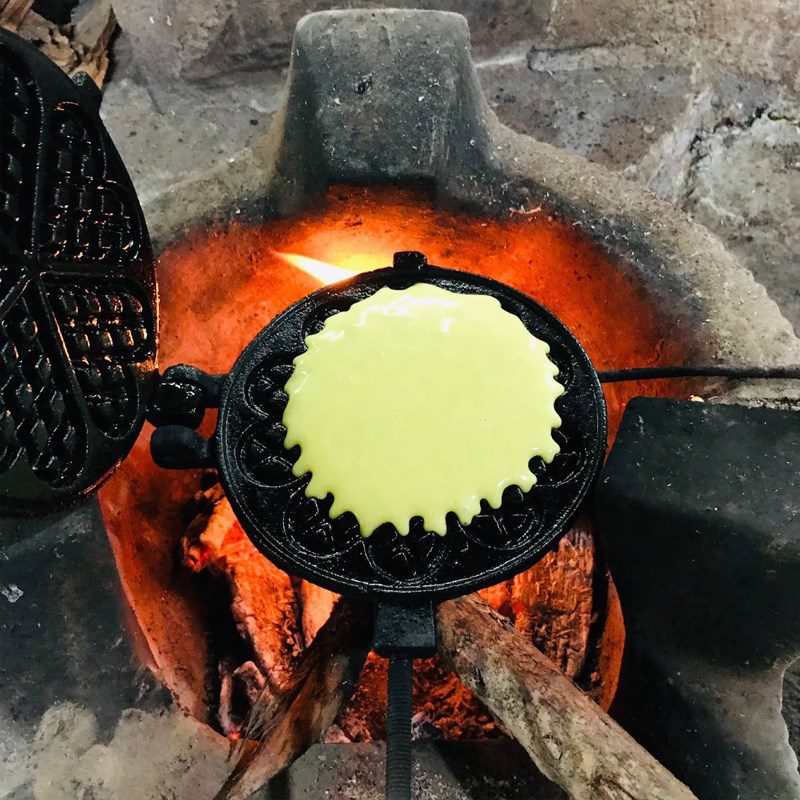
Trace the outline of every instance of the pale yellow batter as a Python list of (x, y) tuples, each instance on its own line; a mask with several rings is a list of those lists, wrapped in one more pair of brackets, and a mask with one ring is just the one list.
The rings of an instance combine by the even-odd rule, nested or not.
[(532, 336), (517, 317), (503, 310), (496, 299), (482, 295), (455, 293), (421, 282), (406, 290), (383, 289), (327, 320), (322, 331), (305, 339), (308, 350), (294, 360), (294, 371), (285, 388), (289, 397), (283, 420), (287, 429), (286, 448), (300, 445), (301, 455), (293, 470), (298, 476), (311, 472), (307, 495), (318, 498), (333, 494), (332, 518), (351, 510), (366, 537), (384, 522), (391, 522), (402, 535), (408, 532), (411, 517), (422, 516), (427, 530), (445, 534), (447, 513), (453, 511), (465, 525), (479, 512), (481, 498), (497, 509), (505, 487), (516, 485), (527, 491), (536, 481), (527, 464), (534, 455), (550, 463), (559, 450), (551, 431), (561, 424), (553, 404), (564, 388), (554, 379), (558, 370), (547, 356), (549, 345)]

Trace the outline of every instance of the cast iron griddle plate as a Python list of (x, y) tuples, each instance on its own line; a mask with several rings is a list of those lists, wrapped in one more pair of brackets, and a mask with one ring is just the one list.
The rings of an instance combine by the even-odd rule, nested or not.
[[(566, 327), (547, 310), (515, 290), (484, 277), (427, 266), (419, 271), (388, 269), (367, 273), (304, 298), (272, 321), (240, 356), (229, 375), (220, 408), (215, 444), (221, 482), (237, 516), (253, 543), (276, 565), (309, 581), (348, 595), (414, 601), (455, 596), (502, 581), (540, 559), (565, 532), (598, 474), (606, 444), (606, 415), (603, 394), (594, 369), (582, 348)], [(405, 288), (422, 280), (455, 292), (487, 294), (497, 297), (504, 309), (518, 316), (532, 334), (549, 343), (565, 392), (555, 403), (563, 425), (554, 434), (562, 449), (551, 465), (536, 464), (538, 483), (525, 495), (517, 488), (508, 488), (498, 511), (487, 506), (465, 527), (451, 513), (446, 537), (424, 531), (416, 519), (408, 536), (402, 538), (392, 526), (384, 525), (364, 540), (351, 513), (332, 520), (326, 514), (330, 498), (322, 502), (304, 495), (308, 477), (296, 478), (290, 470), (299, 453), (284, 450), (282, 416), (288, 397), (282, 389), (292, 370), (292, 360), (304, 350), (304, 337), (321, 329), (324, 319), (385, 287)]]
[(0, 132), (2, 136), (0, 182), (0, 506), (4, 510), (38, 510), (67, 503), (96, 486), (129, 450), (143, 422), (148, 385), (156, 367), (156, 292), (152, 253), (142, 214), (129, 178), (101, 122), (89, 91), (80, 89), (50, 61), (16, 35), (0, 30)]

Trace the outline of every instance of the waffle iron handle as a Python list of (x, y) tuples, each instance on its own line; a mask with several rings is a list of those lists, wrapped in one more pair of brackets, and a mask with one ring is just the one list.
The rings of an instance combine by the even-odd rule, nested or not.
[(413, 658), (406, 656), (394, 655), (389, 657), (387, 717), (386, 786), (386, 800), (411, 800), (411, 780), (412, 764), (411, 739), (413, 672)]
[(206, 373), (196, 367), (180, 364), (168, 368), (157, 380), (147, 412), (147, 418), (155, 427), (150, 444), (152, 458), (157, 465), (166, 469), (196, 469), (216, 466), (210, 441), (197, 432), (204, 419), (206, 410), (219, 407), (224, 383), (227, 376)]
[(373, 647), (379, 655), (389, 659), (387, 719), (386, 800), (411, 800), (411, 779), (412, 763), (411, 740), (413, 671), (413, 659), (419, 657), (430, 657), (435, 654), (437, 642), (434, 609), (431, 603), (409, 606), (381, 602), (377, 607)]

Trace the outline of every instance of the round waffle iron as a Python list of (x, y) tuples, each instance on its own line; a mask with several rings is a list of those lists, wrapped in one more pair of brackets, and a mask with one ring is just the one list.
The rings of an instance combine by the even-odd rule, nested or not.
[(70, 502), (96, 486), (128, 452), (141, 428), (155, 368), (157, 326), (156, 293), (152, 253), (142, 213), (129, 178), (98, 116), (99, 92), (89, 80), (77, 85), (47, 58), (17, 36), (0, 29), (0, 311), (0, 510), (43, 510)]
[[(363, 274), (344, 283), (314, 293), (284, 311), (260, 333), (235, 363), (223, 391), (213, 449), (222, 485), (243, 528), (259, 550), (284, 570), (339, 593), (376, 600), (431, 601), (464, 594), (505, 580), (540, 559), (564, 533), (596, 478), (606, 446), (605, 407), (600, 383), (587, 356), (570, 331), (548, 311), (523, 294), (486, 277), (429, 266), (422, 259), (400, 258), (396, 267)], [(506, 490), (499, 510), (484, 504), (481, 513), (465, 526), (451, 513), (445, 537), (424, 530), (421, 520), (413, 521), (409, 535), (403, 537), (388, 523), (364, 539), (354, 516), (349, 512), (333, 520), (327, 515), (332, 498), (321, 501), (305, 496), (308, 477), (298, 478), (291, 472), (300, 450), (285, 451), (282, 415), (288, 399), (282, 388), (292, 371), (292, 360), (304, 350), (305, 337), (320, 330), (325, 319), (386, 286), (400, 290), (422, 281), (459, 293), (488, 294), (498, 299), (505, 310), (519, 317), (530, 332), (550, 345), (550, 357), (558, 367), (564, 393), (555, 403), (563, 424), (554, 434), (562, 450), (550, 465), (534, 458), (537, 484), (525, 495), (517, 487)]]

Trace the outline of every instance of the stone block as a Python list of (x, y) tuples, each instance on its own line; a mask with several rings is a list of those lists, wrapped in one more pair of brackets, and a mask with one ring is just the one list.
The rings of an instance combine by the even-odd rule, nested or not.
[(478, 74), (485, 94), (501, 121), (517, 131), (573, 152), (615, 170), (634, 169), (660, 138), (679, 125), (696, 92), (690, 65), (639, 63), (607, 65), (577, 63), (569, 57), (556, 57), (531, 60), (521, 56), (512, 63), (479, 62)]
[(781, 714), (782, 682), (786, 668), (800, 656), (800, 615), (796, 609), (800, 574), (800, 414), (764, 408), (637, 398), (629, 404), (597, 490), (597, 523), (621, 601), (626, 630), (626, 649), (618, 694), (612, 710), (628, 730), (702, 800), (787, 798), (800, 796), (800, 777)]

